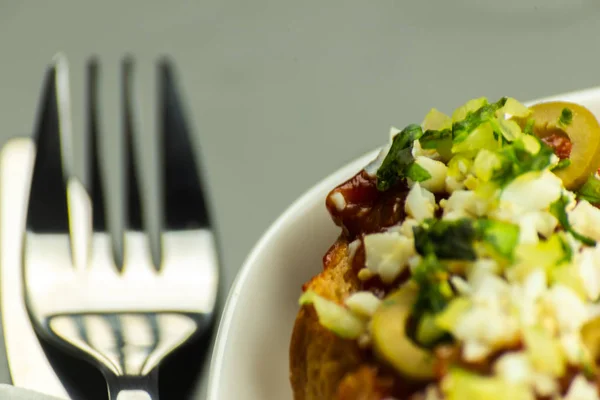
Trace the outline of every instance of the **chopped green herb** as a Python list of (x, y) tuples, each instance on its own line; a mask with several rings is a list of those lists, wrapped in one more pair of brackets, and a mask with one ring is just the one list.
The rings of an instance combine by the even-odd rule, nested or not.
[(561, 159), (556, 166), (552, 168), (552, 171), (563, 169), (571, 165), (571, 163), (570, 159), (566, 158), (565, 159)]
[(476, 260), (476, 255), (473, 244), (476, 237), (476, 232), (470, 219), (461, 219), (456, 221), (436, 220), (430, 220), (419, 226), (413, 228), (415, 243), (415, 247), (418, 253), (424, 256), (433, 254), (440, 259)]
[(442, 159), (448, 161), (452, 156), (451, 150), (452, 146), (452, 129), (443, 129), (441, 130), (426, 130), (423, 135), (419, 140), (420, 145), (424, 149), (435, 149)]
[(413, 143), (422, 136), (423, 132), (420, 126), (415, 124), (410, 124), (394, 137), (391, 148), (385, 158), (377, 172), (377, 187), (380, 191), (384, 191), (388, 189), (398, 181), (398, 179), (405, 178), (415, 161), (412, 153)]
[(500, 150), (499, 154), (502, 161), (500, 168), (496, 169), (492, 177), (492, 181), (497, 182), (500, 186), (504, 186), (519, 176), (528, 172), (535, 171), (541, 171), (548, 167), (551, 163), (554, 153), (551, 147), (536, 139), (540, 145), (539, 151), (535, 154), (530, 153), (526, 148), (524, 140), (518, 140), (510, 144), (505, 146)]
[(528, 135), (532, 135), (534, 134), (534, 130), (535, 120), (531, 118), (529, 119), (528, 119), (526, 124), (523, 129), (523, 133), (527, 134)]
[(419, 287), (419, 291), (413, 309), (414, 316), (421, 316), (427, 313), (435, 314), (443, 310), (447, 305), (453, 295), (452, 289), (448, 281), (448, 273), (444, 266), (432, 253), (424, 258), (414, 271), (412, 277)]
[(476, 254), (474, 246), (475, 241), (482, 241), (489, 244), (499, 255), (508, 259), (512, 259), (514, 250), (518, 242), (519, 234), (519, 226), (514, 224), (482, 218), (476, 221), (465, 218), (453, 221), (441, 220), (429, 220), (419, 226), (413, 228), (416, 251), (423, 256), (434, 254), (438, 259), (471, 260), (476, 260)]
[(563, 235), (559, 236), (559, 237), (561, 244), (562, 249), (564, 253), (564, 257), (557, 263), (559, 265), (563, 263), (569, 262), (572, 260), (573, 256), (573, 250)]
[(415, 182), (421, 182), (431, 178), (431, 176), (427, 170), (415, 162), (408, 167), (408, 169), (405, 176)]
[(512, 260), (515, 247), (517, 246), (520, 230), (518, 225), (489, 219), (478, 219), (476, 224), (478, 235), (482, 240), (490, 245), (498, 254), (507, 259)]
[(575, 231), (571, 225), (566, 211), (566, 207), (569, 201), (568, 196), (562, 195), (559, 199), (552, 203), (550, 207), (550, 211), (558, 220), (560, 224), (564, 229), (572, 234), (576, 239), (589, 246), (595, 246), (596, 241)]
[(559, 118), (559, 124), (564, 126), (568, 126), (572, 123), (573, 115), (572, 111), (568, 108), (564, 108), (561, 113), (560, 117)]
[(441, 141), (447, 140), (452, 138), (452, 129), (444, 129), (442, 130), (426, 130), (422, 136), (419, 140), (420, 143), (423, 149), (436, 149)]
[(496, 111), (505, 105), (507, 98), (504, 97), (495, 103), (486, 104), (474, 112), (469, 112), (463, 121), (455, 122), (452, 127), (453, 139), (454, 143), (459, 143), (465, 140), (469, 135), (472, 132), (479, 126), (485, 122), (489, 121), (494, 118)]
[(591, 203), (596, 204), (600, 204), (600, 180), (593, 175), (591, 175), (585, 183), (577, 192), (578, 198), (586, 200)]

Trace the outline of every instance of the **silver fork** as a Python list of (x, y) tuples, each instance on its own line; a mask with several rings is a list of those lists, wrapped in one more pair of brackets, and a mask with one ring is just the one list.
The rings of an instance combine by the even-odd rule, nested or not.
[[(88, 87), (86, 101), (69, 90), (69, 68), (65, 56), (58, 55), (52, 67), (54, 95), (50, 99), (56, 109), (57, 121), (40, 130), (36, 139), (36, 153), (27, 216), (27, 229), (24, 248), (24, 290), (27, 309), (36, 331), (44, 340), (88, 360), (102, 371), (108, 385), (110, 399), (127, 400), (158, 399), (158, 365), (165, 357), (185, 342), (209, 328), (216, 302), (218, 283), (218, 257), (211, 223), (186, 128), (174, 88), (173, 75), (169, 63), (162, 61), (154, 68), (142, 64), (134, 66), (131, 58), (123, 59), (121, 65), (122, 105), (100, 92), (100, 65), (92, 59), (86, 69)], [(124, 227), (117, 227), (110, 233), (99, 158), (99, 137), (110, 134), (110, 128), (124, 131), (125, 182), (117, 202), (117, 221), (125, 221)], [(155, 210), (148, 211), (148, 201), (142, 202), (136, 178), (141, 175), (134, 155), (133, 130), (160, 137), (163, 154), (157, 192), (161, 194)], [(74, 152), (71, 134), (81, 132), (88, 136), (88, 172), (81, 180), (74, 172)], [(135, 76), (151, 84), (153, 89), (136, 98), (133, 94)], [(148, 214), (162, 215), (158, 229), (152, 230)], [(87, 124), (83, 123), (83, 105), (87, 103)], [(149, 112), (150, 118), (141, 119), (140, 112)], [(116, 111), (121, 108), (121, 125)]]

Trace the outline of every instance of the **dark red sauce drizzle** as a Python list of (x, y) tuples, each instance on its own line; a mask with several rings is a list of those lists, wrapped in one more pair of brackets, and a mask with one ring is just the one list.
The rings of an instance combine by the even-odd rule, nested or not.
[[(327, 197), (326, 204), (334, 222), (343, 229), (345, 235), (351, 241), (363, 234), (378, 232), (403, 220), (405, 216), (404, 207), (404, 201), (409, 190), (405, 183), (400, 183), (384, 192), (378, 190), (376, 186), (376, 178), (369, 175), (363, 170), (331, 191)], [(344, 197), (346, 205), (342, 210), (338, 210), (332, 198), (333, 193), (339, 193)]]

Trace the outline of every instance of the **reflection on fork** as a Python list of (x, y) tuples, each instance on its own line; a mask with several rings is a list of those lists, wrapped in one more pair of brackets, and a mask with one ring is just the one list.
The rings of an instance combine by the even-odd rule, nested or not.
[[(196, 329), (193, 319), (185, 315), (165, 312), (153, 314), (139, 313), (121, 313), (56, 315), (48, 318), (48, 326), (50, 331), (64, 341), (70, 343), (79, 348), (85, 348), (87, 352), (93, 354), (97, 358), (104, 358), (104, 364), (108, 366), (115, 375), (142, 376), (149, 375), (157, 365), (158, 361), (172, 348), (177, 347), (182, 341), (172, 341), (181, 338), (185, 341)], [(112, 332), (123, 332), (125, 337), (119, 338)], [(176, 332), (175, 336), (169, 330)]]
[[(158, 365), (167, 355), (193, 337), (209, 329), (215, 306), (218, 283), (218, 263), (213, 231), (190, 143), (173, 87), (172, 74), (168, 63), (158, 64), (159, 80), (153, 80), (153, 69), (140, 68), (139, 75), (160, 86), (144, 95), (145, 108), (151, 117), (144, 130), (151, 134), (159, 130), (164, 154), (160, 186), (163, 195), (154, 214), (163, 216), (160, 226), (154, 231), (143, 217), (138, 185), (133, 142), (133, 129), (143, 130), (133, 104), (133, 60), (125, 59), (122, 64), (122, 113), (124, 134), (126, 163), (125, 182), (119, 213), (126, 226), (117, 235), (109, 233), (98, 155), (98, 137), (102, 133), (100, 121), (114, 121), (116, 114), (104, 111), (119, 109), (98, 94), (99, 64), (93, 60), (88, 67), (88, 122), (86, 130), (75, 109), (83, 103), (72, 100), (69, 85), (69, 69), (65, 58), (59, 55), (48, 76), (46, 116), (37, 133), (37, 151), (29, 203), (25, 243), (24, 276), (27, 309), (38, 334), (50, 343), (83, 357), (99, 367), (108, 382), (110, 399), (158, 399)], [(87, 132), (90, 140), (90, 183), (77, 177), (73, 170), (73, 149), (70, 136), (77, 128)], [(160, 93), (162, 108), (156, 110), (156, 93)]]

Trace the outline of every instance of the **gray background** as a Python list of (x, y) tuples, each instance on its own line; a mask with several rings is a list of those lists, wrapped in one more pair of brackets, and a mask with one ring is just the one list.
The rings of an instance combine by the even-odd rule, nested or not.
[(386, 140), (389, 126), (419, 122), (432, 105), (446, 112), (469, 98), (484, 95), (492, 99), (508, 94), (521, 100), (600, 85), (600, 3), (593, 0), (508, 0), (502, 1), (452, 0), (340, 0), (270, 1), (266, 0), (146, 1), (32, 1), (0, 0), (0, 140), (30, 134), (44, 67), (58, 49), (79, 60), (95, 52), (116, 55), (129, 51), (144, 58), (167, 53), (174, 57), (196, 127), (196, 145), (203, 158), (222, 242), (225, 286), (229, 286), (249, 250), (269, 224), (301, 193), (328, 173)]

